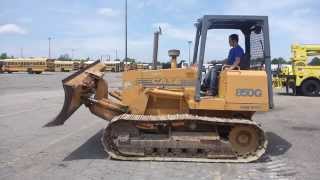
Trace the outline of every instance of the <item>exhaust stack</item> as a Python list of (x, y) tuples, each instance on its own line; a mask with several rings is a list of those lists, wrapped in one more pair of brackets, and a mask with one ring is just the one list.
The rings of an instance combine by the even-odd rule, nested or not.
[(154, 33), (154, 38), (153, 53), (153, 58), (152, 69), (155, 70), (157, 69), (158, 57), (158, 53), (159, 41), (159, 37), (162, 33), (161, 27), (159, 27), (159, 30)]

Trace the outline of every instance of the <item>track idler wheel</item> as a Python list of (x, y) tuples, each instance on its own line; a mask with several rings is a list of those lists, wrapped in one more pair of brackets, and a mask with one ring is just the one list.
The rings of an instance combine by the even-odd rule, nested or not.
[(233, 151), (240, 155), (246, 155), (246, 154), (255, 152), (259, 145), (259, 136), (257, 131), (256, 128), (248, 126), (239, 126), (231, 129), (231, 131), (229, 135), (229, 140), (232, 146)]

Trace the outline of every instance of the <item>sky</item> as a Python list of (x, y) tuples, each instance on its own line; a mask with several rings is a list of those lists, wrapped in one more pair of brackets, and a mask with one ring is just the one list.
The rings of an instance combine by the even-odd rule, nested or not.
[[(168, 49), (181, 49), (181, 59), (188, 59), (188, 41), (194, 41), (195, 31), (194, 22), (204, 15), (264, 15), (269, 17), (271, 49), (271, 57), (279, 57), (290, 58), (290, 47), (292, 43), (298, 43), (309, 44), (320, 43), (320, 25), (319, 21), (320, 15), (320, 0), (281, 0), (275, 1), (263, 0), (135, 0), (128, 0), (128, 56), (146, 62), (151, 62), (153, 46), (153, 35), (160, 25), (163, 31), (159, 43), (159, 60), (163, 62), (168, 61)], [(67, 53), (71, 56), (73, 48), (74, 58), (84, 58), (89, 57), (93, 59), (110, 55), (112, 59), (116, 57), (116, 51), (120, 59), (124, 58), (124, 0), (113, 1), (109, 0), (57, 0), (53, 1), (43, 0), (1, 0), (0, 11), (0, 52), (6, 52), (10, 55), (19, 57), (23, 48), (23, 57), (48, 57), (48, 37), (52, 37), (52, 56), (57, 57), (63, 54)], [(229, 50), (228, 41), (228, 35), (237, 31), (231, 31), (214, 30), (209, 33), (206, 51), (206, 60), (219, 59), (225, 59)]]

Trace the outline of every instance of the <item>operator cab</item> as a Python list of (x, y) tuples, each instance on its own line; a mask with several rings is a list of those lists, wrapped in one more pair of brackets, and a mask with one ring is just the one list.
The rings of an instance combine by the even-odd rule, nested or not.
[[(268, 83), (269, 104), (271, 108), (273, 105), (272, 80), (271, 72), (270, 49), (269, 35), (268, 22), (268, 17), (264, 16), (241, 16), (219, 15), (206, 15), (199, 19), (195, 25), (197, 29), (196, 33), (194, 50), (193, 59), (193, 64), (197, 64), (198, 68), (198, 77), (196, 87), (196, 91), (195, 100), (200, 102), (201, 96), (201, 90), (205, 90), (205, 84), (202, 83), (203, 77), (202, 69), (204, 62), (205, 53), (207, 36), (208, 30), (218, 29), (233, 30), (240, 30), (244, 38), (240, 40), (244, 42), (244, 49), (245, 53), (240, 62), (240, 69), (234, 71), (259, 70), (265, 69), (267, 75)], [(219, 82), (219, 76), (217, 76), (217, 82)], [(223, 71), (223, 66), (221, 66), (221, 71)]]

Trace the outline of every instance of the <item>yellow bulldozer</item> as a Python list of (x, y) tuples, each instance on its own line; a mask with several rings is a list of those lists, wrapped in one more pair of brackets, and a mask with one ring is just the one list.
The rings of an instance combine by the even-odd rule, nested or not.
[[(103, 78), (105, 65), (98, 61), (77, 72), (63, 80), (63, 85), (65, 92), (65, 101), (61, 112), (55, 119), (47, 124), (47, 127), (61, 125), (83, 104), (94, 114), (108, 122), (103, 134), (102, 143), (106, 151), (112, 158), (122, 160), (182, 161), (209, 162), (249, 162), (257, 160), (266, 152), (267, 140), (264, 132), (260, 125), (252, 120), (253, 113), (267, 111), (273, 107), (272, 84), (270, 65), (268, 18), (264, 16), (257, 16), (205, 15), (197, 21), (196, 26), (197, 30), (196, 34), (193, 61), (193, 66), (186, 68), (177, 68), (177, 59), (179, 51), (170, 49), (169, 54), (172, 58), (171, 63), (171, 69), (149, 70), (136, 70), (124, 72), (122, 78), (122, 91), (108, 92), (108, 84)], [(236, 29), (241, 31), (245, 38), (245, 58), (250, 59), (250, 67), (244, 71), (239, 68), (233, 70), (222, 70), (218, 78), (219, 87), (217, 96), (202, 96), (201, 90), (202, 72), (204, 60), (207, 31), (215, 29)]]

